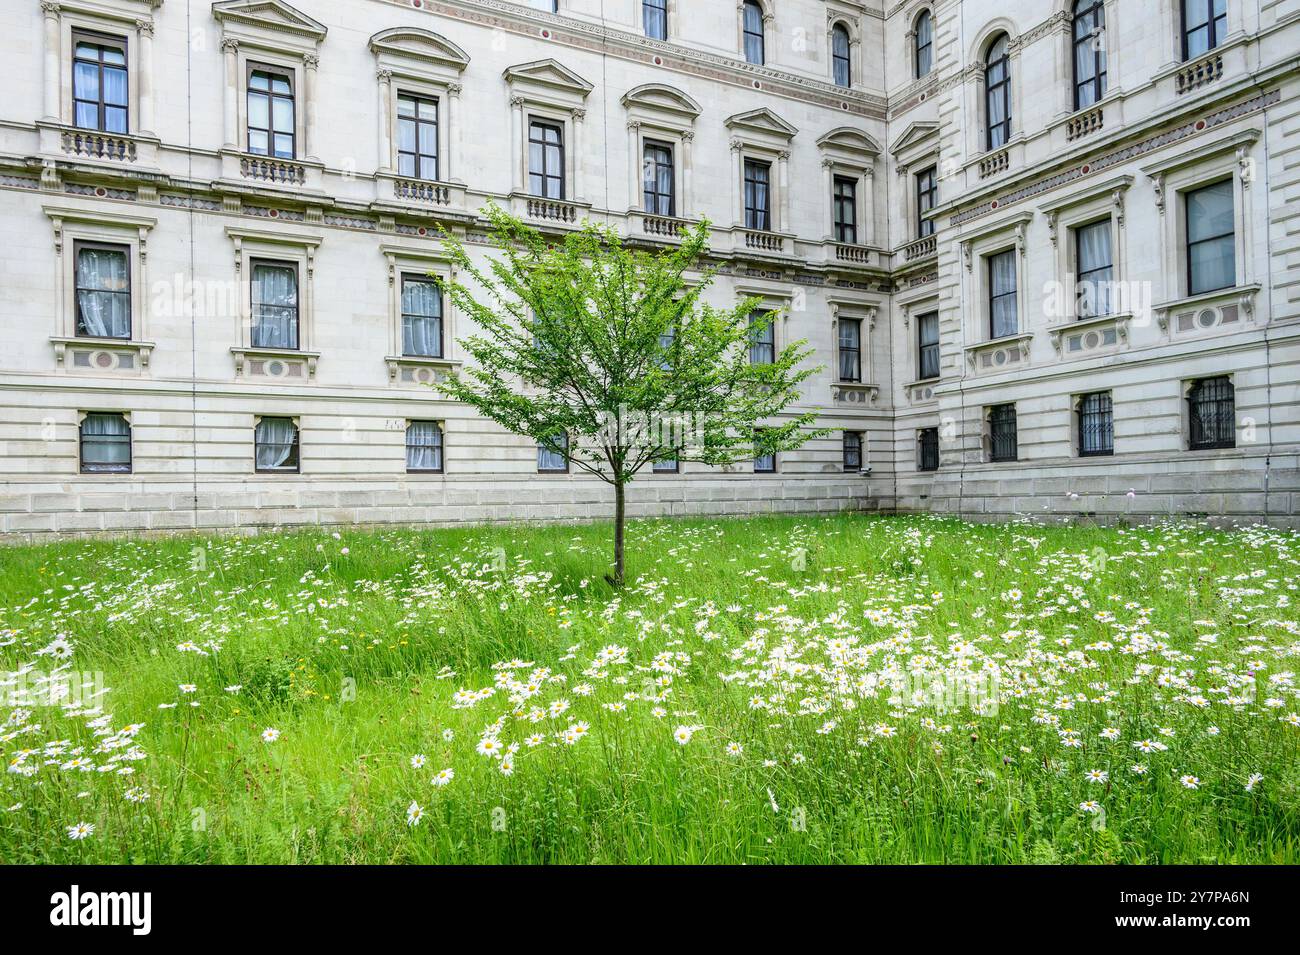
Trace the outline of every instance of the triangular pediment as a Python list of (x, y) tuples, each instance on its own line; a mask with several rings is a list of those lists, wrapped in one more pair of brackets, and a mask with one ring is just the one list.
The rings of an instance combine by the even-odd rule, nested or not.
[(585, 97), (593, 88), (592, 84), (573, 71), (557, 61), (549, 58), (507, 68), (503, 74), (508, 83), (515, 84), (520, 83), (540, 85), (575, 92)]
[(636, 107), (646, 111), (671, 113), (692, 118), (698, 117), (702, 111), (701, 105), (687, 94), (670, 86), (659, 84), (646, 84), (630, 91), (623, 96), (621, 101), (626, 109)]
[(370, 38), (369, 45), (373, 53), (410, 59), (432, 65), (450, 66), (460, 71), (468, 65), (470, 58), (464, 50), (440, 34), (425, 29), (400, 27), (381, 31)]
[(282, 0), (219, 0), (212, 5), (213, 18), (224, 23), (232, 23), (313, 38), (318, 42), (326, 37), (327, 27)]
[(924, 142), (938, 133), (938, 123), (914, 122), (909, 125), (898, 139), (891, 145), (891, 152), (896, 154)]
[(854, 154), (879, 155), (880, 149), (878, 144), (873, 138), (861, 131), (852, 127), (839, 127), (823, 135), (818, 141), (818, 146), (824, 149), (833, 149)]
[(725, 120), (725, 125), (730, 129), (764, 133), (789, 140), (799, 131), (768, 108), (764, 107), (734, 115)]

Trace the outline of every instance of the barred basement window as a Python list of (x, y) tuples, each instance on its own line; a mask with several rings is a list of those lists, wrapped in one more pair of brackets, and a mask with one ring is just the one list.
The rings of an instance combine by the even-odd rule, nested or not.
[(1189, 446), (1191, 450), (1197, 450), (1235, 447), (1235, 387), (1227, 375), (1200, 380), (1193, 383), (1188, 393)]
[(435, 421), (409, 421), (406, 433), (406, 459), (407, 471), (413, 473), (441, 473), (443, 469), (443, 433), (440, 424)]
[(1078, 405), (1078, 452), (1080, 456), (1103, 456), (1113, 454), (1113, 407), (1111, 395), (1108, 391), (1081, 395)]
[(939, 435), (938, 428), (933, 427), (918, 430), (918, 471), (936, 471), (939, 467)]
[(1018, 457), (1018, 445), (1016, 408), (1014, 404), (1004, 404), (991, 407), (988, 412), (990, 444), (990, 460), (994, 462), (1016, 461)]
[(548, 473), (563, 473), (569, 470), (568, 450), (569, 446), (569, 439), (567, 433), (561, 433), (553, 439), (552, 443), (539, 443), (537, 447), (537, 468), (539, 472)]
[(263, 417), (257, 421), (255, 429), (255, 468), (257, 472), (290, 472), (295, 473), (299, 471), (299, 429), (292, 418), (274, 417)]
[(860, 471), (862, 467), (862, 451), (863, 433), (858, 431), (844, 431), (843, 436), (843, 445), (842, 449), (843, 467), (845, 471)]
[(131, 428), (124, 414), (116, 413), (87, 413), (82, 421), (79, 430), (80, 467), (81, 473), (130, 473), (132, 469)]

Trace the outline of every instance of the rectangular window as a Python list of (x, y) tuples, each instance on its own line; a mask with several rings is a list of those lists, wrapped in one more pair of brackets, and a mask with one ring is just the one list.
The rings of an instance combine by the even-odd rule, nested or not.
[(259, 472), (290, 472), (295, 473), (299, 471), (299, 430), (293, 419), (282, 417), (264, 417), (258, 420), (255, 429), (255, 469)]
[(918, 354), (918, 380), (925, 380), (940, 377), (939, 315), (936, 311), (917, 316)]
[(127, 45), (125, 39), (75, 31), (73, 35), (73, 124), (79, 128), (124, 134), (128, 132), (128, 86)]
[(644, 32), (647, 37), (660, 40), (667, 40), (667, 6), (668, 0), (643, 0), (642, 4)]
[(276, 262), (253, 261), (252, 266), (251, 297), (252, 315), (250, 345), (254, 347), (296, 350), (299, 346), (298, 275), (296, 265)]
[(250, 66), (247, 82), (248, 147), (250, 153), (285, 158), (294, 158), (296, 154), (295, 105), (292, 74), (271, 68)]
[(754, 160), (744, 160), (744, 186), (745, 228), (769, 232), (772, 226), (770, 197), (770, 164)]
[(935, 223), (927, 214), (933, 209), (937, 202), (937, 168), (932, 166), (916, 174), (917, 224), (917, 238), (923, 238), (933, 235), (935, 231)]
[(775, 453), (767, 454), (760, 454), (756, 453), (753, 468), (755, 473), (775, 473), (777, 469)]
[(990, 443), (990, 459), (994, 462), (1016, 461), (1018, 456), (1017, 418), (1015, 404), (1004, 404), (991, 407), (988, 412)]
[(569, 468), (568, 455), (569, 440), (567, 433), (560, 433), (554, 440), (552, 444), (539, 443), (537, 447), (537, 468), (539, 472), (567, 472)]
[(434, 281), (425, 277), (403, 275), (401, 290), (403, 356), (443, 357), (442, 291)]
[(1235, 447), (1235, 387), (1227, 375), (1195, 381), (1188, 392), (1189, 447), (1193, 450)]
[(861, 320), (841, 318), (838, 322), (839, 378), (845, 382), (860, 382), (862, 378), (861, 359)]
[(1185, 214), (1187, 238), (1188, 295), (1193, 295), (1235, 286), (1235, 253), (1233, 181), (1229, 179), (1185, 193)]
[(1183, 34), (1183, 56), (1185, 60), (1194, 58), (1220, 45), (1227, 33), (1226, 0), (1182, 0)]
[(775, 322), (772, 313), (761, 313), (750, 317), (749, 321), (750, 329), (750, 364), (772, 364), (775, 360)]
[(1111, 239), (1111, 220), (1107, 218), (1075, 229), (1074, 234), (1076, 265), (1076, 318), (1083, 319), (1111, 314), (1112, 304), (1111, 294), (1113, 275)]
[(655, 215), (672, 216), (676, 215), (675, 204), (675, 171), (673, 149), (671, 145), (648, 141), (644, 144), (643, 163), (643, 198), (645, 211)]
[(1074, 104), (1076, 111), (1091, 106), (1105, 95), (1107, 83), (1107, 73), (1104, 0), (1084, 0), (1075, 4), (1072, 41), (1075, 85)]
[(423, 473), (443, 472), (443, 433), (440, 424), (435, 421), (409, 421), (406, 433), (406, 468), (408, 472)]
[(939, 435), (938, 428), (931, 428), (918, 430), (918, 462), (917, 466), (919, 471), (936, 471), (939, 467)]
[(76, 334), (81, 336), (130, 340), (131, 336), (131, 311), (130, 248), (124, 245), (79, 242), (74, 243), (75, 268)]
[(862, 468), (862, 453), (863, 433), (858, 431), (845, 431), (843, 435), (842, 455), (844, 471), (859, 472)]
[(833, 202), (835, 239), (839, 243), (857, 244), (857, 222), (856, 181), (850, 177), (834, 177)]
[(661, 354), (658, 363), (659, 368), (666, 372), (674, 368), (676, 335), (677, 330), (675, 325), (669, 325), (658, 335), (658, 343)]
[(1016, 256), (1015, 250), (1009, 250), (988, 257), (990, 337), (994, 339), (1015, 334), (1018, 330)]
[(1098, 392), (1081, 396), (1078, 405), (1078, 452), (1080, 456), (1101, 456), (1113, 454), (1113, 411), (1112, 398), (1110, 392)]
[(439, 176), (438, 157), (438, 103), (436, 99), (402, 94), (398, 98), (398, 175), (427, 180), (437, 180)]
[(551, 199), (561, 200), (565, 198), (565, 166), (562, 127), (555, 123), (532, 119), (529, 126), (529, 187), (531, 195)]
[(82, 473), (128, 473), (132, 471), (131, 428), (124, 414), (116, 413), (87, 413), (82, 421), (79, 429), (80, 469)]
[(652, 462), (652, 473), (678, 473), (679, 469), (679, 464), (678, 460), (675, 456), (657, 459)]

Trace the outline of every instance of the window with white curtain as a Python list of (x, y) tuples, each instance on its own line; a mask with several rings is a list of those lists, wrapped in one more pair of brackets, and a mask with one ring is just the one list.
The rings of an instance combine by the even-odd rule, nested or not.
[(407, 426), (406, 439), (406, 463), (408, 472), (443, 472), (443, 430), (437, 421), (410, 421)]
[(984, 73), (986, 104), (986, 149), (991, 150), (997, 149), (1006, 144), (1011, 134), (1011, 89), (1009, 40), (1006, 34), (1001, 34), (990, 47), (986, 57)]
[(1008, 250), (988, 257), (990, 337), (994, 339), (1014, 334), (1018, 331), (1016, 256), (1015, 250)]
[(668, 21), (667, 6), (668, 0), (643, 0), (642, 4), (644, 29), (646, 37), (662, 40), (667, 40), (667, 25)]
[(75, 263), (76, 334), (80, 336), (131, 339), (130, 249), (128, 246), (77, 241), (74, 246)]
[(933, 21), (929, 10), (924, 10), (917, 18), (915, 28), (915, 74), (918, 79), (927, 75), (931, 71), (932, 65), (933, 43)]
[(643, 155), (643, 201), (645, 211), (655, 215), (672, 216), (676, 215), (675, 200), (675, 168), (673, 147), (669, 144), (647, 140), (644, 144)]
[(775, 322), (773, 316), (767, 312), (751, 315), (749, 322), (750, 342), (749, 355), (751, 364), (771, 364), (775, 362)]
[(861, 350), (861, 319), (840, 318), (838, 324), (839, 380), (846, 382), (860, 382), (862, 373)]
[(1111, 296), (1113, 269), (1111, 242), (1111, 219), (1102, 220), (1074, 229), (1076, 261), (1076, 318), (1083, 319), (1111, 314), (1112, 303)]
[(1188, 294), (1193, 295), (1230, 287), (1236, 284), (1235, 256), (1235, 233), (1233, 183), (1230, 178), (1187, 192), (1184, 200), (1186, 225)]
[(1073, 35), (1075, 110), (1082, 109), (1095, 103), (1105, 95), (1107, 84), (1107, 72), (1105, 38), (1105, 12), (1103, 0), (1075, 0), (1072, 28)]
[(127, 44), (124, 38), (77, 32), (73, 34), (73, 123), (80, 128), (115, 133), (128, 133), (128, 89)]
[(851, 39), (848, 29), (842, 24), (836, 23), (832, 31), (832, 56), (833, 78), (836, 85), (845, 88), (850, 88), (852, 84), (851, 45)]
[(774, 473), (777, 469), (776, 453), (756, 453), (754, 461), (753, 469), (755, 473)]
[(298, 274), (295, 264), (255, 261), (252, 265), (251, 293), (252, 317), (250, 345), (254, 347), (298, 350), (299, 343)]
[(82, 421), (79, 429), (80, 469), (83, 473), (128, 473), (132, 470), (131, 427), (124, 414), (118, 413), (87, 413)]
[(755, 0), (745, 0), (742, 12), (742, 23), (745, 59), (753, 65), (764, 65), (765, 59), (764, 14), (761, 5)]
[(403, 355), (421, 357), (443, 357), (443, 344), (442, 293), (434, 280), (424, 277), (403, 275), (401, 297)]
[(299, 429), (292, 418), (282, 417), (264, 417), (258, 420), (255, 429), (255, 467), (258, 472), (297, 472), (299, 468)]
[(566, 472), (568, 468), (568, 448), (569, 442), (567, 433), (561, 433), (547, 442), (539, 442), (537, 446), (537, 468), (539, 472)]

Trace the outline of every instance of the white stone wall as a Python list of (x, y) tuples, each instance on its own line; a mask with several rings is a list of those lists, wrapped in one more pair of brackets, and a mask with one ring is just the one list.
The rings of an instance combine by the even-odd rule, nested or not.
[[(1213, 79), (1181, 93), (1174, 0), (1160, 0), (1158, 17), (1107, 3), (1110, 86), (1100, 128), (1074, 136), (1065, 9), (1040, 2), (767, 0), (767, 65), (742, 62), (737, 4), (727, 0), (671, 0), (669, 43), (641, 38), (639, 2), (562, 0), (559, 17), (507, 0), (225, 0), (15, 0), (0, 7), (0, 30), (14, 41), (0, 65), (0, 238), (6, 250), (0, 274), (0, 532), (13, 539), (54, 533), (318, 523), (582, 519), (609, 513), (609, 489), (578, 475), (537, 475), (535, 449), (425, 388), (394, 380), (393, 268), (438, 268), (436, 225), (450, 227), (486, 255), (474, 213), (489, 199), (526, 212), (515, 126), (534, 108), (562, 117), (571, 149), (569, 208), (647, 243), (634, 147), (641, 132), (677, 143), (679, 216), (712, 221), (719, 276), (708, 298), (719, 305), (752, 293), (786, 309), (777, 344), (806, 338), (824, 369), (810, 380), (799, 408), (820, 408), (833, 436), (781, 457), (776, 476), (685, 465), (680, 475), (646, 475), (633, 486), (634, 514), (897, 508), (998, 516), (1202, 513), (1290, 520), (1299, 510), (1300, 231), (1296, 226), (1300, 3), (1229, 4), (1230, 26)], [(1117, 265), (1124, 278), (1151, 292), (1152, 315), (1126, 323), (1122, 342), (1077, 356), (1058, 349), (1043, 295), (1068, 264), (1061, 237), (1079, 202), (1115, 209), (1115, 185), (1123, 202)], [(1207, 305), (1250, 305), (1235, 324), (1180, 330), (1177, 284), (1176, 185), (1196, 173), (1192, 158), (1224, 168), (1239, 185), (1240, 290)], [(135, 247), (137, 319), (132, 369), (75, 367), (67, 259), (77, 237), (127, 239)], [(69, 38), (78, 27), (125, 35), (131, 52), (132, 133), (116, 142), (128, 159), (86, 155), (68, 147)], [(248, 256), (277, 249), (311, 267), (304, 347), (314, 368), (294, 381), (251, 375), (244, 321)], [(288, 166), (291, 183), (247, 176), (239, 82), (249, 60), (293, 69), (299, 97), (299, 161)], [(397, 197), (391, 164), (391, 91), (408, 87), (438, 93), (443, 112), (443, 198), (436, 203)], [(983, 370), (978, 253), (1021, 230), (1022, 359), (1010, 370)], [(984, 176), (978, 68), (982, 42), (997, 28), (1013, 36), (1013, 134), (1002, 170)], [(1182, 384), (1198, 375), (1232, 374), (1241, 424), (1235, 449), (1187, 452)], [(774, 246), (756, 252), (737, 225), (737, 150), (773, 159), (778, 178)], [(80, 474), (76, 422), (84, 411), (128, 411), (133, 428), (131, 474)], [(302, 427), (301, 475), (254, 474), (252, 426), (257, 415), (292, 415)], [(1115, 399), (1115, 456), (1081, 459), (1073, 449), (1072, 396), (1105, 388)], [(407, 419), (445, 421), (445, 474), (406, 474), (403, 447)], [(829, 169), (859, 178), (859, 245), (847, 249), (829, 241)], [(1019, 407), (1020, 460), (992, 465), (982, 446), (982, 408), (1011, 400)], [(841, 389), (834, 380), (836, 315), (864, 320), (864, 386)], [(941, 169), (934, 248), (916, 245), (913, 175), (930, 163)], [(915, 316), (939, 310), (943, 377), (916, 387)], [(854, 88), (831, 84), (828, 30), (843, 21), (853, 34)], [(914, 78), (909, 33), (922, 7), (934, 15), (934, 71)], [(867, 475), (843, 473), (839, 430), (865, 431)], [(916, 431), (941, 428), (941, 469), (917, 472)], [(180, 308), (176, 294), (193, 283), (199, 308)], [(449, 341), (470, 330), (452, 315)]]

